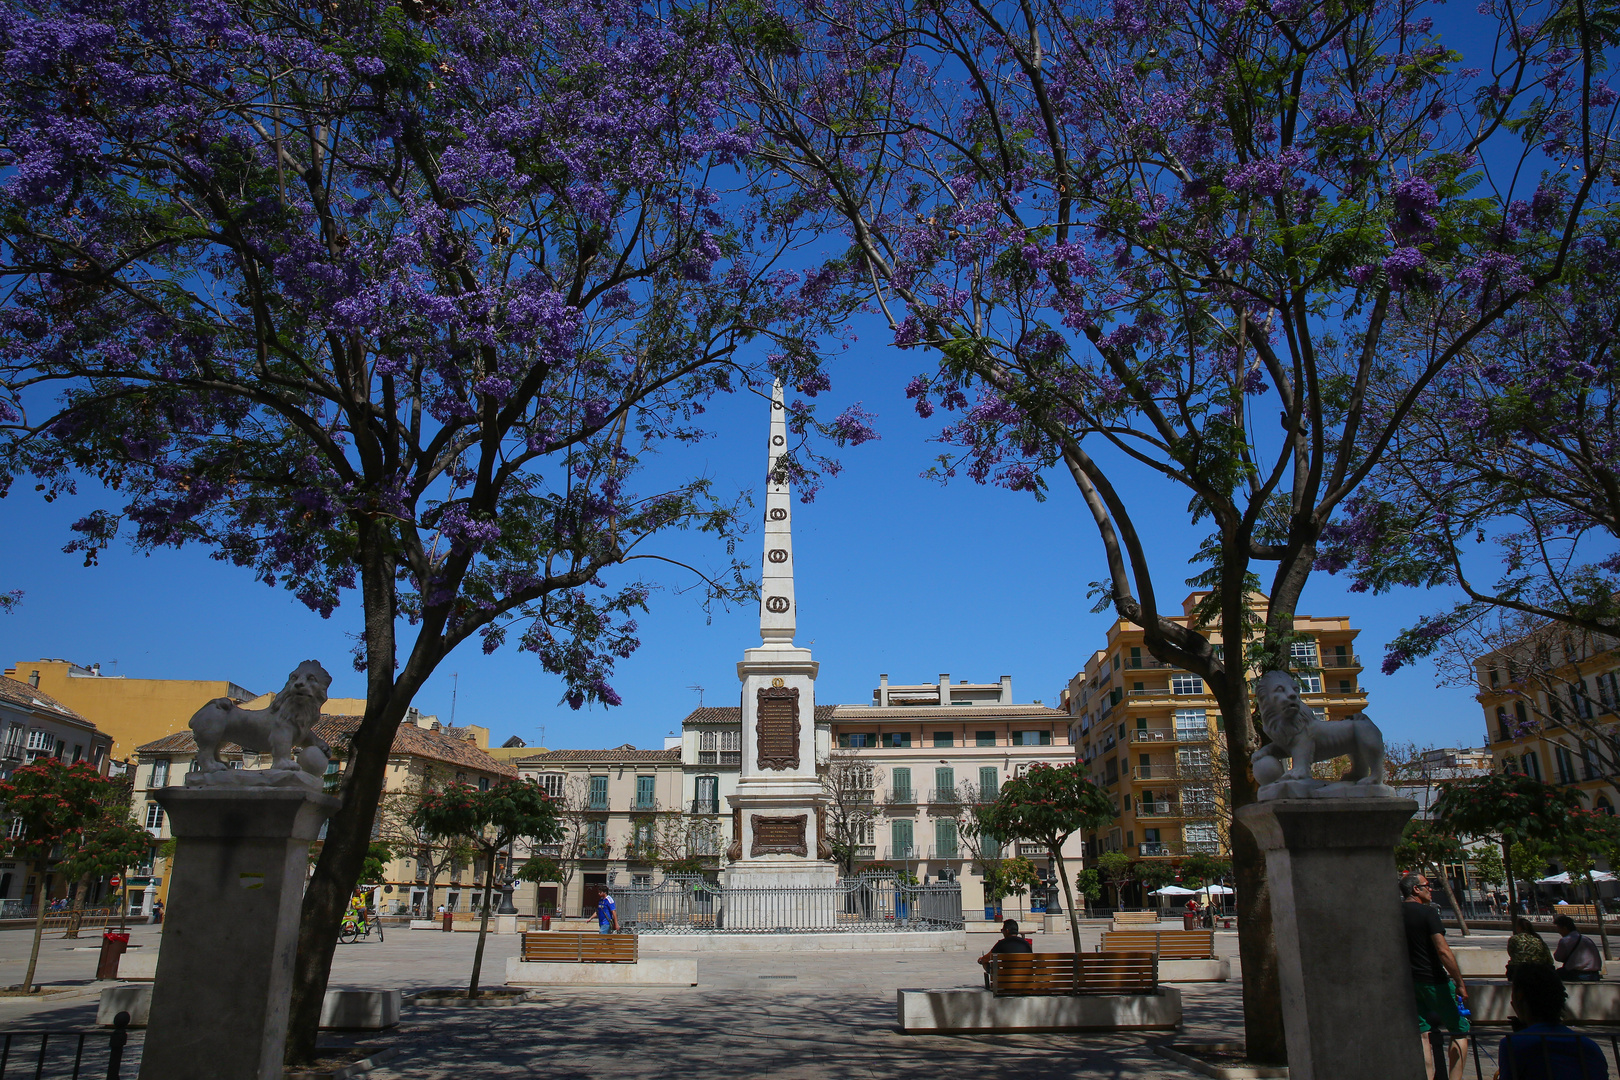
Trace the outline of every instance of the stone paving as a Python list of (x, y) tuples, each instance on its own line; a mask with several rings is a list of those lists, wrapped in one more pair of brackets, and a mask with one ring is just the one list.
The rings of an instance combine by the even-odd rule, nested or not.
[[(511, 1008), (462, 1010), (407, 1007), (400, 1029), (379, 1037), (404, 1051), (390, 1066), (368, 1074), (375, 1080), (448, 1080), (452, 1078), (779, 1078), (783, 1080), (829, 1080), (847, 1077), (936, 1078), (965, 1077), (1022, 1080), (1082, 1076), (1187, 1079), (1197, 1075), (1154, 1055), (1153, 1047), (1165, 1034), (905, 1036), (894, 1030), (896, 989), (979, 985), (975, 957), (990, 947), (997, 935), (971, 934), (966, 950), (920, 954), (697, 954), (700, 986), (682, 989), (545, 990), (540, 1001)], [(477, 935), (401, 929), (386, 939), (339, 946), (332, 981), (333, 988), (399, 987), (408, 990), (466, 985)], [(1182, 985), (1186, 1028), (1178, 1038), (1231, 1039), (1241, 1030), (1241, 983)], [(81, 1030), (94, 1025), (94, 995), (62, 999), (0, 999), (0, 1026), (5, 1030)], [(41, 951), (40, 981), (92, 991), (98, 932), (77, 943), (48, 934)], [(0, 932), (0, 982), (17, 982), (26, 961), (30, 934)], [(516, 936), (489, 936), (483, 969), (487, 986), (503, 982), (506, 959), (518, 950)], [(1037, 951), (1068, 951), (1071, 939), (1066, 933), (1034, 935)], [(160, 927), (140, 926), (132, 930), (132, 944), (157, 946)], [(1235, 959), (1236, 933), (1217, 932), (1217, 953)], [(1094, 949), (1099, 930), (1086, 928), (1081, 943)], [(134, 1039), (128, 1061), (138, 1060), (139, 1039)], [(1500, 944), (1501, 934), (1475, 936)]]

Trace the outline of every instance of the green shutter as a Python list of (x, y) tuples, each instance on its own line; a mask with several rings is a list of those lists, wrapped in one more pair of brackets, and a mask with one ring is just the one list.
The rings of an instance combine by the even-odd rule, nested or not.
[(979, 777), (980, 799), (987, 802), (995, 800), (998, 796), (998, 771), (994, 766), (979, 768)]
[(913, 821), (909, 819), (896, 819), (891, 822), (891, 832), (892, 844), (891, 857), (895, 859), (916, 858), (913, 848)]
[(954, 769), (950, 767), (937, 767), (935, 773), (936, 801), (942, 801), (945, 797), (954, 792), (955, 784)]
[(911, 778), (911, 770), (908, 766), (892, 769), (892, 794), (895, 799), (909, 800), (911, 796), (912, 785)]

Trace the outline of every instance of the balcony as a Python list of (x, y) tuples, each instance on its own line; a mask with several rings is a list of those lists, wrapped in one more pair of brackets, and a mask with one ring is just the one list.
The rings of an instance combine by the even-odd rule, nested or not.
[(1206, 801), (1159, 800), (1152, 802), (1143, 801), (1135, 812), (1138, 819), (1153, 819), (1209, 818), (1215, 816), (1216, 808), (1214, 802)]
[(1211, 778), (1214, 766), (1208, 761), (1199, 763), (1166, 763), (1132, 767), (1133, 778), (1140, 781), (1149, 780), (1196, 779), (1207, 780)]
[(588, 801), (586, 808), (589, 812), (609, 812), (609, 803), (605, 796), (599, 799), (595, 797), (591, 797)]
[(904, 845), (892, 845), (884, 849), (884, 861), (920, 860), (922, 856), (921, 849), (915, 844), (908, 844)]
[(719, 764), (724, 765), (740, 765), (741, 759), (741, 751), (720, 751), (720, 757)]
[(1198, 853), (1214, 855), (1218, 853), (1218, 842), (1210, 840), (1205, 841), (1164, 841), (1138, 844), (1138, 854), (1142, 857), (1175, 857)]
[(876, 855), (876, 849), (875, 845), (857, 845), (855, 848), (855, 856), (857, 860), (865, 860), (870, 861), (875, 859)]
[(1175, 665), (1157, 659), (1149, 656), (1127, 658), (1123, 668), (1129, 670), (1158, 669), (1174, 669)]
[(721, 813), (719, 800), (694, 799), (691, 805), (690, 813), (697, 815), (716, 815)]
[(656, 799), (647, 799), (637, 798), (633, 802), (630, 808), (632, 812), (656, 812), (659, 808), (658, 803)]
[(885, 802), (890, 805), (917, 805), (913, 789), (908, 788), (898, 788), (888, 793)]
[(591, 860), (604, 860), (610, 858), (611, 844), (607, 842), (595, 843), (586, 842), (582, 850), (580, 858)]
[(1322, 655), (1320, 666), (1325, 669), (1356, 667), (1362, 667), (1361, 659), (1358, 654), (1346, 654), (1342, 655)]
[(1202, 729), (1159, 729), (1137, 730), (1130, 732), (1130, 743), (1187, 743), (1206, 742), (1210, 740), (1210, 734), (1207, 727)]
[(938, 805), (955, 805), (962, 801), (954, 788), (936, 788), (931, 791), (930, 803)]
[(963, 857), (959, 845), (952, 844), (948, 845), (931, 846), (928, 850), (928, 859), (933, 860), (959, 860)]

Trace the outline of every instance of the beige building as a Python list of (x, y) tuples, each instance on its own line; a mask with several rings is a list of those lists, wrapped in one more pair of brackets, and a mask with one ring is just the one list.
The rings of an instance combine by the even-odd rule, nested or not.
[(604, 886), (657, 883), (671, 864), (718, 852), (715, 836), (699, 822), (689, 822), (683, 812), (683, 769), (680, 749), (643, 750), (628, 744), (609, 750), (540, 750), (516, 761), (519, 776), (536, 780), (551, 797), (561, 801), (564, 836), (560, 843), (533, 848), (520, 844), (515, 856), (519, 867), (530, 858), (552, 858), (562, 869), (562, 880), (522, 886), (514, 896), (521, 913), (550, 913), (576, 917), (593, 913)]
[[(1123, 851), (1134, 857), (1174, 860), (1196, 852), (1229, 857), (1227, 746), (1218, 706), (1201, 678), (1151, 657), (1143, 641), (1143, 630), (1119, 618), (1107, 630), (1106, 643), (1069, 682), (1061, 703), (1069, 717), (1076, 756), (1092, 768), (1092, 779), (1114, 799), (1120, 817), (1094, 839), (1096, 852)], [(1291, 647), (1304, 702), (1322, 719), (1340, 719), (1366, 709), (1367, 698), (1358, 681), (1362, 667), (1349, 617), (1298, 615), (1294, 624), (1299, 638)], [(1183, 614), (1172, 619), (1185, 626), (1205, 593), (1193, 593), (1183, 601)]]
[[(413, 797), (428, 789), (459, 783), (482, 788), (517, 775), (514, 768), (489, 756), (479, 744), (488, 742), (486, 728), (443, 728), (435, 718), (412, 709), (397, 731), (390, 754), (382, 803), (378, 812), (377, 836), (394, 854), (376, 894), (377, 908), (385, 913), (434, 912), (441, 903), (456, 911), (469, 910), (484, 881), (484, 861), (473, 853), (452, 851), (412, 831), (404, 821)], [(182, 783), (185, 773), (194, 767), (197, 743), (188, 728), (138, 747), (135, 764), (134, 805), (140, 821), (154, 837), (154, 861), (131, 875), (129, 888), (137, 910), (147, 910), (151, 895), (163, 900), (167, 892), (166, 860), (158, 854), (158, 845), (170, 838), (165, 812), (151, 796), (152, 789)], [(328, 772), (328, 788), (336, 788), (341, 781), (344, 751), (362, 719), (356, 715), (324, 715), (313, 730), (338, 752)], [(269, 755), (245, 753), (228, 743), (219, 754), (234, 767), (253, 769), (269, 766)], [(150, 897), (141, 896), (150, 884)]]
[(226, 697), (245, 702), (256, 697), (252, 692), (233, 682), (222, 680), (146, 679), (104, 674), (99, 663), (86, 667), (60, 658), (18, 662), (3, 673), (49, 695), (56, 701), (87, 719), (112, 740), (111, 758), (126, 760), (137, 746), (185, 729), (193, 713), (211, 699)]

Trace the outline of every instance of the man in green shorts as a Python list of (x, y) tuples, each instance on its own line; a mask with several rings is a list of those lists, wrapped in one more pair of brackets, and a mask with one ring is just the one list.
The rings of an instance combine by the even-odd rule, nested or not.
[(1459, 1012), (1459, 1000), (1466, 1004), (1468, 995), (1456, 958), (1445, 939), (1443, 926), (1431, 902), (1431, 888), (1424, 874), (1411, 873), (1400, 880), (1402, 914), (1416, 996), (1426, 1076), (1434, 1076), (1434, 1066), (1428, 1032), (1434, 1029), (1445, 1030), (1453, 1035), (1448, 1054), (1448, 1080), (1461, 1080), (1466, 1055), (1469, 1020)]

